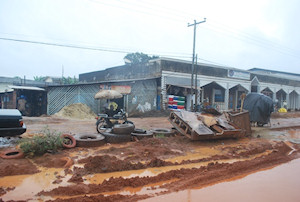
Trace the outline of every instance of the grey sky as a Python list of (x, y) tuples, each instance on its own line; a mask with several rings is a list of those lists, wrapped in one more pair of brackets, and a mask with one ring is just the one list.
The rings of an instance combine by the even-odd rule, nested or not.
[(179, 1), (161, 0), (6, 0), (0, 0), (0, 38), (18, 39), (32, 41), (89, 47), (108, 51), (88, 50), (0, 40), (0, 62), (1, 76), (17, 76), (31, 78), (35, 76), (62, 76), (62, 65), (64, 69), (64, 76), (77, 76), (81, 73), (100, 70), (113, 66), (124, 64), (123, 57), (127, 54), (109, 51), (133, 52), (140, 52), (187, 60), (191, 61), (192, 49), (193, 27), (187, 27), (187, 23), (193, 23), (194, 19), (201, 22), (205, 16), (208, 21), (197, 26), (196, 52), (201, 59), (200, 62), (229, 66), (244, 69), (249, 69), (255, 67), (296, 73), (300, 73), (300, 37), (300, 29), (299, 14), (300, 2), (296, 0), (243, 0), (213, 0), (209, 1), (191, 0)]

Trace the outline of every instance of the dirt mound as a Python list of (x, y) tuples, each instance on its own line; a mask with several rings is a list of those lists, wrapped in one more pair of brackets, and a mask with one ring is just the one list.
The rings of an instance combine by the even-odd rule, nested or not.
[(75, 103), (77, 104), (72, 104), (64, 107), (57, 113), (54, 115), (56, 116), (68, 118), (85, 119), (94, 119), (96, 115), (86, 104), (80, 103)]
[(38, 168), (32, 163), (27, 159), (0, 159), (0, 177), (8, 176), (19, 175), (34, 174), (39, 172)]

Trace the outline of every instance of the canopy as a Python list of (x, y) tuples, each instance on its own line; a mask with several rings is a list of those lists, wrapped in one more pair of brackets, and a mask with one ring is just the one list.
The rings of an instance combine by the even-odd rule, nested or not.
[(99, 92), (95, 94), (94, 98), (97, 99), (114, 99), (123, 97), (123, 95), (117, 91), (113, 90), (100, 90)]

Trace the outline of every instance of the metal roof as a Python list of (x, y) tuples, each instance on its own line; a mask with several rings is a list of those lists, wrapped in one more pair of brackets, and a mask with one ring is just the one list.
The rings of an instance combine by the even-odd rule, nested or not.
[(13, 89), (22, 90), (28, 90), (41, 91), (45, 91), (45, 89), (37, 87), (27, 86), (17, 86), (11, 85), (1, 86), (0, 84), (0, 93), (12, 92), (15, 90)]
[(30, 90), (41, 91), (45, 91), (45, 89), (37, 87), (29, 86), (17, 86), (9, 85), (8, 88), (15, 89)]

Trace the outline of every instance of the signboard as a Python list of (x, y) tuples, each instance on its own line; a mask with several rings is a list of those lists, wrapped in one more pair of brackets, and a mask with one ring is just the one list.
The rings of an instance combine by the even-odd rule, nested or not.
[(111, 90), (115, 90), (121, 93), (122, 94), (130, 94), (131, 92), (131, 86), (116, 86), (112, 85), (111, 88)]
[(228, 77), (230, 78), (234, 78), (241, 79), (250, 80), (250, 74), (251, 73), (242, 71), (234, 70), (228, 70)]

